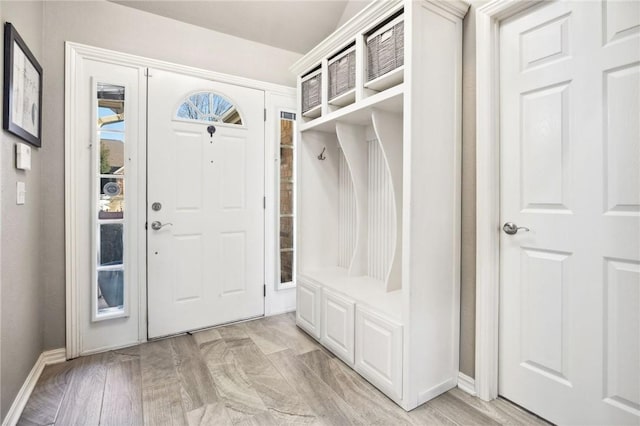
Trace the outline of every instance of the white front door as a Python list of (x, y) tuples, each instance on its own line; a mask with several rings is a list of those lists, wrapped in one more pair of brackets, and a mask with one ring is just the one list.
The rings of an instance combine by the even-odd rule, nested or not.
[(264, 206), (264, 123), (263, 119), (264, 95), (262, 91), (151, 69), (148, 84), (148, 323), (149, 338), (178, 333), (262, 315), (264, 311)]
[(529, 9), (502, 23), (500, 36), (501, 223), (510, 222), (530, 229), (511, 235), (501, 230), (501, 253), (499, 394), (558, 424), (640, 424), (640, 1), (582, 1), (548, 3)]

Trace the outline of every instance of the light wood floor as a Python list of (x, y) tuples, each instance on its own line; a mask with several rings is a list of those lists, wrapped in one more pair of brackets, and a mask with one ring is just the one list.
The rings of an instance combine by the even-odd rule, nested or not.
[(353, 424), (374, 425), (425, 424), (450, 425), (544, 424), (544, 422), (502, 399), (487, 403), (455, 389), (407, 413), (296, 327), (293, 314), (286, 314), (148, 343), (125, 349), (80, 358), (61, 364), (48, 366), (43, 373), (20, 419), (20, 425), (154, 425), (299, 424), (342, 425)]

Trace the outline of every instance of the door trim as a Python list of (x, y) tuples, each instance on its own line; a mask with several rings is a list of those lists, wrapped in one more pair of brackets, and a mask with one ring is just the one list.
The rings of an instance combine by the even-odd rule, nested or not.
[(499, 94), (499, 29), (502, 21), (524, 10), (548, 0), (495, 0), (477, 9), (476, 14), (476, 144), (476, 316), (475, 355), (475, 389), (477, 396), (484, 400), (496, 399), (498, 395), (498, 355), (500, 263), (500, 161), (499, 116), (500, 111)]
[[(81, 143), (74, 131), (74, 117), (77, 117), (77, 106), (75, 102), (75, 95), (77, 91), (77, 68), (83, 59), (94, 59), (116, 64), (159, 69), (234, 85), (262, 90), (268, 93), (295, 98), (296, 88), (196, 68), (114, 51), (71, 42), (65, 42), (65, 121), (64, 125), (65, 171), (65, 293), (66, 344), (67, 360), (80, 356), (81, 342), (79, 286), (84, 283), (79, 279), (78, 272), (76, 237), (85, 230), (78, 229), (77, 219), (75, 215), (78, 200), (74, 184), (78, 178), (75, 173), (76, 167), (75, 153)], [(144, 284), (139, 286), (139, 342), (147, 341), (146, 267), (146, 232), (143, 228), (140, 234), (142, 255), (139, 259), (144, 259), (144, 266), (139, 268), (139, 282)], [(265, 167), (273, 167), (272, 162), (265, 160)], [(271, 135), (265, 134), (265, 143), (271, 140)], [(142, 170), (139, 176), (146, 176), (146, 170)], [(145, 180), (139, 183), (146, 190)], [(141, 153), (146, 161), (146, 149)], [(271, 294), (275, 299), (276, 295)]]

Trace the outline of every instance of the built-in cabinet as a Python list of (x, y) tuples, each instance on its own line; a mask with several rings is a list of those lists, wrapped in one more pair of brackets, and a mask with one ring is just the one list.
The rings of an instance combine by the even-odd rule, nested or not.
[(458, 370), (459, 308), (461, 101), (461, 59), (462, 21), (469, 4), (455, 1), (376, 0), (291, 67), (298, 77), (299, 132), (297, 206), (298, 219), (297, 296), (297, 325), (404, 408), (409, 410), (457, 385)]

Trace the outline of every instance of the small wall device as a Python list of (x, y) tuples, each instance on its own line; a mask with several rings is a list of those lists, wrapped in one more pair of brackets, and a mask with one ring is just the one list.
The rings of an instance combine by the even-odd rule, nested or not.
[(16, 143), (16, 168), (23, 170), (31, 170), (31, 149), (28, 145), (21, 143)]

